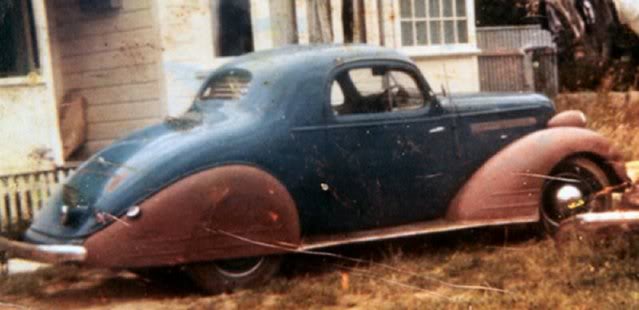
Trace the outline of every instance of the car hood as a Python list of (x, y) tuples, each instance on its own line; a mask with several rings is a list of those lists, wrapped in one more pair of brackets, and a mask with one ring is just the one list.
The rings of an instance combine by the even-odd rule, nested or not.
[[(77, 241), (106, 226), (112, 218), (122, 216), (127, 210), (180, 178), (227, 161), (241, 159), (241, 150), (234, 146), (251, 144), (245, 140), (253, 136), (246, 133), (255, 132), (256, 114), (237, 110), (206, 114), (192, 113), (180, 118), (169, 119), (160, 124), (143, 129), (111, 145), (93, 156), (76, 170), (71, 178), (54, 193), (45, 206), (37, 215), (25, 236), (27, 240), (38, 243), (65, 242)], [(66, 224), (61, 223), (63, 206), (69, 209), (69, 218)]]
[(551, 100), (542, 95), (533, 93), (468, 93), (466, 94), (457, 94), (439, 98), (440, 103), (447, 111), (465, 114), (466, 113), (472, 113), (495, 112), (506, 110), (536, 108), (543, 107), (555, 110)]

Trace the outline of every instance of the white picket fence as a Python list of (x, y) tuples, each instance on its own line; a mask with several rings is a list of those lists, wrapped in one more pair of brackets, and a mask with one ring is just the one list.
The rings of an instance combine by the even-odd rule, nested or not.
[(75, 169), (75, 164), (70, 166), (60, 167), (55, 170), (35, 172), (15, 175), (4, 176), (0, 176), (0, 235), (16, 235), (24, 231), (33, 218), (35, 214), (44, 204), (48, 197), (50, 197), (55, 187), (64, 182), (72, 173)]

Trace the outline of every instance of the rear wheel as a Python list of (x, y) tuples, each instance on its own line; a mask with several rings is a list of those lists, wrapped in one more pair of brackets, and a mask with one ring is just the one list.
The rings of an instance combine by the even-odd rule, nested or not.
[(262, 284), (269, 280), (279, 269), (281, 262), (281, 256), (259, 256), (261, 257), (244, 258), (225, 260), (221, 260), (190, 265), (187, 270), (190, 276), (197, 285), (208, 293), (215, 294), (232, 291), (236, 289), (254, 286)]
[(541, 212), (541, 219), (547, 233), (554, 234), (558, 229), (561, 222), (566, 219), (577, 214), (586, 212), (607, 210), (612, 207), (612, 199), (611, 195), (602, 195), (595, 197), (595, 195), (611, 183), (605, 172), (594, 162), (586, 158), (580, 157), (576, 157), (565, 161), (561, 163), (552, 171), (551, 175), (553, 179), (546, 182), (543, 188), (543, 204)]

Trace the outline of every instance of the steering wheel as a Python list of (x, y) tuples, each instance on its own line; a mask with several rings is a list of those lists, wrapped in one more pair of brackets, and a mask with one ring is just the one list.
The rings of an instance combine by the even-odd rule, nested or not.
[(395, 83), (396, 84), (390, 85), (384, 89), (384, 90), (380, 95), (378, 99), (383, 100), (384, 97), (388, 98), (388, 111), (392, 111), (393, 109), (397, 107), (397, 98), (400, 93), (408, 94), (408, 93), (404, 87), (399, 84)]

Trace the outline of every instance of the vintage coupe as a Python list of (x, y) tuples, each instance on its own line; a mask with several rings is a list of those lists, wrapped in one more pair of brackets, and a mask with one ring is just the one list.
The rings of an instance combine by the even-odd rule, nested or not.
[(21, 242), (0, 239), (0, 246), (11, 255), (58, 263), (71, 262), (92, 266), (135, 269), (183, 265), (201, 287), (214, 292), (261, 282), (277, 270), (281, 254), (346, 244), (492, 225), (542, 222), (552, 233), (564, 217), (589, 210), (593, 204), (605, 210), (610, 204), (610, 196), (598, 194), (604, 189), (627, 181), (621, 155), (600, 135), (584, 128), (585, 116), (577, 110), (556, 114), (551, 100), (536, 94), (487, 94), (436, 96), (414, 63), (394, 50), (365, 46), (318, 46), (310, 47), (290, 47), (245, 55), (209, 74), (191, 108), (183, 115), (137, 132), (109, 146), (84, 163), (40, 211)]

